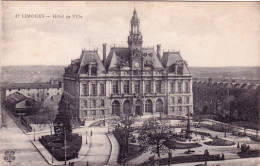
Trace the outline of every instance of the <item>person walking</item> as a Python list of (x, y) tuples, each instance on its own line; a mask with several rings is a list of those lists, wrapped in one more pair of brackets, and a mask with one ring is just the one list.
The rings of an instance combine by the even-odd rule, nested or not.
[(223, 153), (222, 152), (222, 156), (221, 160), (224, 161), (225, 157)]

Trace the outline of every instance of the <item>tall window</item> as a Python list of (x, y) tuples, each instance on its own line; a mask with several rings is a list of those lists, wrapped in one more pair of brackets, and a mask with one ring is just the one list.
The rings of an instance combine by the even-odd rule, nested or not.
[(84, 100), (84, 107), (87, 108), (88, 107), (88, 103), (87, 100)]
[(101, 99), (101, 105), (100, 103), (101, 107), (103, 107), (105, 106), (105, 103), (104, 99)]
[(156, 81), (156, 91), (157, 93), (161, 93), (161, 81)]
[(137, 81), (135, 83), (135, 93), (140, 93), (140, 83), (141, 82)]
[(182, 93), (182, 82), (178, 82), (178, 93)]
[(185, 82), (185, 92), (188, 93), (190, 92), (189, 82)]
[(180, 97), (178, 97), (178, 104), (182, 104), (182, 98)]
[(103, 96), (105, 95), (105, 85), (104, 84), (100, 84), (100, 95)]
[(120, 105), (119, 101), (115, 100), (114, 102), (113, 100), (112, 107), (112, 114), (115, 115), (120, 115)]
[(176, 83), (172, 82), (170, 83), (171, 93), (175, 93), (175, 84)]
[(190, 103), (190, 99), (188, 95), (186, 98), (186, 104), (189, 104)]
[(96, 100), (91, 100), (91, 107), (94, 108), (96, 107)]
[(151, 93), (151, 81), (146, 81), (146, 87), (145, 85), (146, 91), (147, 93)]
[(95, 84), (91, 84), (91, 95), (93, 96), (97, 95), (97, 85)]
[(96, 115), (96, 110), (92, 110), (91, 113), (92, 115)]
[(145, 106), (145, 112), (152, 112), (152, 101), (148, 99), (147, 101), (146, 99)]
[(113, 94), (118, 94), (118, 81), (114, 81), (112, 82), (113, 86)]
[(124, 81), (124, 93), (129, 94), (130, 93), (129, 90), (130, 89), (129, 86), (129, 81)]
[(83, 94), (84, 96), (88, 96), (89, 91), (88, 93), (89, 90), (88, 87), (88, 84), (83, 84)]
[(101, 110), (100, 113), (101, 115), (105, 115), (105, 111), (103, 110)]
[(171, 97), (171, 101), (172, 105), (176, 103), (175, 102), (174, 97)]
[(163, 103), (161, 99), (158, 99), (156, 102), (156, 112), (163, 112)]

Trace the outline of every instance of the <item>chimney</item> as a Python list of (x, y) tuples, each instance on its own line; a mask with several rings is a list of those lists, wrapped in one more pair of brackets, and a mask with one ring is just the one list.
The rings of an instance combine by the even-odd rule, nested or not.
[(161, 49), (161, 45), (159, 43), (157, 46), (157, 55), (159, 59), (160, 61), (161, 59), (161, 53), (160, 55)]
[(103, 64), (106, 60), (106, 45), (108, 44), (104, 43), (103, 44)]

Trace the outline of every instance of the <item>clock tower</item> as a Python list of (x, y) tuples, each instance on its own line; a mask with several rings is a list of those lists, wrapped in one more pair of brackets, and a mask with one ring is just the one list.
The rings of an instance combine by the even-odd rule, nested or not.
[(131, 21), (131, 29), (130, 33), (128, 37), (128, 44), (129, 48), (131, 51), (136, 50), (141, 51), (143, 41), (141, 33), (139, 30), (140, 22), (139, 17), (138, 19), (136, 10), (134, 10), (133, 15)]

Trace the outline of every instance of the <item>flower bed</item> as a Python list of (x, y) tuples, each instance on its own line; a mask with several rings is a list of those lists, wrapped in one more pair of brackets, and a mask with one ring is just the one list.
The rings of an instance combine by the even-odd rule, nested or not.
[(169, 140), (171, 141), (167, 141), (165, 144), (168, 148), (173, 149), (185, 149), (196, 148), (201, 146), (203, 146), (197, 143), (180, 143), (173, 140)]
[[(221, 160), (221, 159), (220, 155), (210, 155), (205, 158), (205, 156), (203, 155), (188, 155), (186, 156), (182, 156), (172, 157), (171, 160), (171, 164), (183, 163), (196, 162), (213, 161)], [(159, 164), (162, 165), (168, 165), (168, 158), (163, 158), (155, 161), (159, 161)], [(150, 161), (146, 162), (140, 165), (146, 166), (149, 166), (153, 164), (153, 161)]]
[(242, 158), (258, 157), (260, 156), (260, 150), (249, 150), (243, 153), (244, 152), (238, 152), (237, 154)]
[[(61, 140), (50, 135), (45, 135), (47, 136), (42, 136), (39, 140), (46, 149), (54, 156), (56, 160), (60, 161), (64, 161), (65, 159), (65, 150), (63, 140)], [(82, 143), (82, 136), (80, 136), (77, 134), (73, 133), (73, 134), (68, 135), (66, 145), (66, 160), (69, 160), (74, 158), (78, 156), (77, 155), (81, 147)]]
[(204, 142), (204, 144), (212, 146), (228, 146), (235, 145), (235, 143), (231, 141), (222, 139), (220, 138), (212, 138), (213, 140), (212, 141)]

